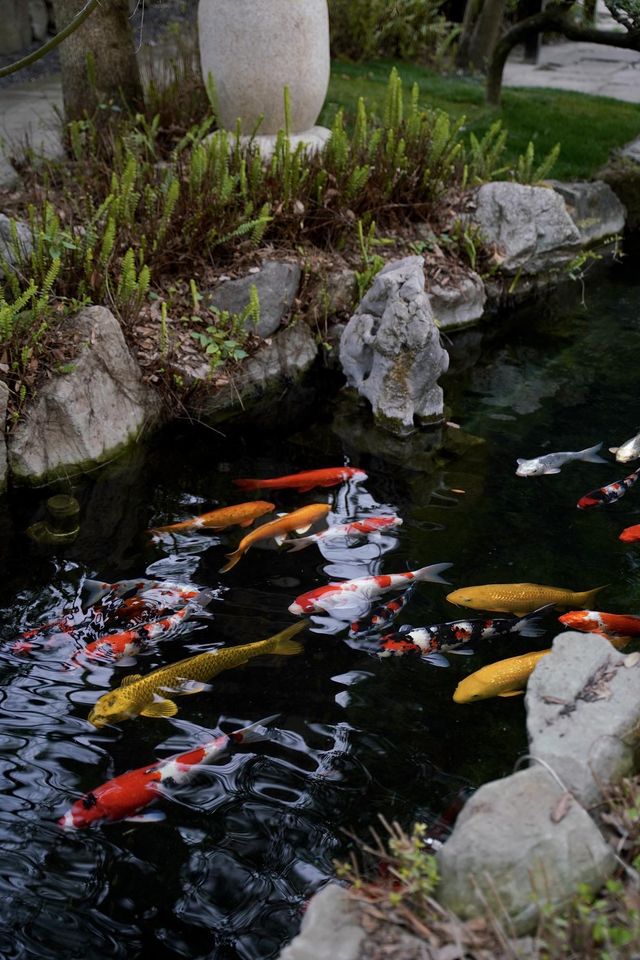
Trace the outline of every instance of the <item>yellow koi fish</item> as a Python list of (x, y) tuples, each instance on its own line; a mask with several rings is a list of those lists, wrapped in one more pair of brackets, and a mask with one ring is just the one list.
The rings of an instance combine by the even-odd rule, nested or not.
[(160, 534), (187, 531), (202, 528), (216, 530), (223, 530), (230, 526), (237, 525), (248, 527), (259, 517), (275, 509), (275, 505), (265, 501), (253, 501), (217, 509), (201, 515), (176, 523), (151, 529), (147, 532), (152, 536)]
[(261, 540), (273, 538), (279, 543), (285, 539), (287, 534), (293, 531), (302, 534), (309, 530), (313, 523), (326, 516), (330, 510), (330, 505), (317, 503), (308, 505), (260, 526), (244, 537), (235, 551), (227, 555), (230, 559), (219, 571), (226, 572), (235, 566), (252, 545)]
[(454, 604), (476, 609), (517, 614), (522, 616), (548, 604), (569, 608), (589, 606), (602, 586), (583, 592), (576, 592), (566, 589), (530, 583), (508, 583), (506, 584), (490, 584), (460, 588), (447, 595), (447, 600)]
[(502, 660), (484, 667), (464, 678), (457, 686), (453, 696), (454, 703), (468, 703), (497, 696), (502, 697), (512, 697), (523, 693), (528, 679), (533, 670), (542, 657), (552, 651), (548, 649)]
[(87, 718), (96, 727), (117, 723), (140, 715), (148, 717), (171, 717), (177, 713), (178, 708), (174, 701), (165, 697), (165, 693), (170, 692), (176, 695), (194, 694), (207, 689), (206, 681), (223, 671), (246, 663), (252, 658), (267, 654), (290, 656), (302, 652), (302, 645), (291, 638), (309, 625), (306, 619), (267, 639), (249, 644), (206, 652), (153, 671), (145, 677), (137, 674), (128, 676), (117, 689), (100, 697)]

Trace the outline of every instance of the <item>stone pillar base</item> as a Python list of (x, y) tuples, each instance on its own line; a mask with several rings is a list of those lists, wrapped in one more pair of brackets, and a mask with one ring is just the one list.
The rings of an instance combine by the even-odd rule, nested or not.
[[(327, 128), (315, 125), (307, 130), (299, 133), (291, 134), (289, 138), (292, 151), (301, 143), (305, 145), (304, 153), (308, 156), (312, 156), (324, 147), (332, 132)], [(239, 139), (244, 146), (251, 142), (257, 146), (263, 161), (269, 161), (273, 155), (277, 138), (276, 134), (269, 135), (265, 134), (252, 137), (243, 134)], [(230, 144), (235, 144), (235, 134), (227, 131)], [(210, 137), (215, 137), (218, 132), (214, 132)]]

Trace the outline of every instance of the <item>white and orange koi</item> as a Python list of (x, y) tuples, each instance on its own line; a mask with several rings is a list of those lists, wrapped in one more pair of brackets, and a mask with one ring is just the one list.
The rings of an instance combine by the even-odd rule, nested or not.
[(351, 620), (360, 616), (369, 609), (371, 602), (389, 592), (406, 590), (413, 582), (423, 582), (448, 583), (438, 575), (450, 567), (451, 563), (439, 563), (403, 573), (380, 575), (334, 583), (309, 591), (297, 597), (288, 609), (294, 615), (324, 612), (339, 620)]
[(398, 526), (402, 524), (402, 519), (396, 516), (373, 516), (365, 519), (344, 524), (336, 524), (311, 535), (287, 541), (285, 545), (289, 552), (295, 552), (301, 550), (314, 543), (326, 543), (338, 539), (361, 539), (366, 538), (373, 539), (382, 532)]
[(222, 735), (188, 752), (129, 771), (110, 780), (83, 796), (58, 820), (58, 824), (66, 830), (81, 829), (97, 823), (130, 820), (141, 822), (164, 819), (164, 814), (157, 812), (140, 815), (140, 811), (153, 804), (165, 794), (167, 787), (181, 786), (187, 783), (205, 766), (214, 762), (228, 751), (233, 745), (258, 741), (267, 738), (269, 734), (266, 724), (274, 720), (275, 715), (226, 735)]

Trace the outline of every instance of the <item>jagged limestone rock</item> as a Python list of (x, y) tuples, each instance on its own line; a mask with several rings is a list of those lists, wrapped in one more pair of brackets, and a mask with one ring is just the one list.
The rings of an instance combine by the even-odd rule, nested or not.
[(13, 480), (29, 484), (40, 484), (59, 477), (81, 473), (113, 458), (160, 416), (160, 399), (143, 383), (139, 367), (129, 351), (116, 318), (105, 307), (93, 306), (82, 310), (67, 323), (68, 340), (76, 345), (70, 371), (57, 376), (46, 384), (27, 407), (24, 418), (11, 433), (8, 443), (9, 464)]
[(638, 749), (638, 732), (640, 721), (640, 658), (634, 654), (627, 656), (616, 650), (606, 638), (598, 635), (567, 632), (555, 638), (551, 654), (540, 662), (529, 682), (526, 695), (527, 721), (531, 754), (547, 762), (582, 804), (589, 808), (601, 802), (603, 787), (634, 772)]
[(437, 282), (429, 285), (428, 294), (434, 315), (440, 329), (449, 331), (474, 324), (483, 316), (486, 299), (486, 293), (483, 281), (479, 275), (472, 270), (465, 275), (453, 278), (449, 283)]
[(442, 346), (425, 287), (422, 257), (413, 256), (387, 264), (377, 275), (342, 334), (340, 345), (340, 361), (348, 383), (370, 402), (377, 425), (396, 435), (406, 436), (415, 430), (416, 423), (437, 423), (443, 418), (443, 393), (436, 380), (448, 369), (448, 355)]
[(437, 853), (440, 880), (435, 895), (440, 903), (464, 919), (486, 914), (487, 906), (500, 918), (507, 914), (517, 935), (535, 930), (541, 907), (545, 904), (561, 905), (574, 895), (581, 883), (597, 891), (615, 865), (614, 854), (587, 813), (577, 801), (570, 798), (542, 766), (537, 765), (480, 787), (463, 809), (451, 835)]
[(512, 275), (519, 273), (530, 275), (558, 269), (575, 257), (582, 248), (580, 232), (569, 215), (563, 198), (551, 188), (529, 186), (511, 182), (499, 182), (486, 183), (477, 189), (473, 198), (475, 207), (469, 218), (479, 229), (483, 242), (494, 249), (494, 258), (503, 274)]

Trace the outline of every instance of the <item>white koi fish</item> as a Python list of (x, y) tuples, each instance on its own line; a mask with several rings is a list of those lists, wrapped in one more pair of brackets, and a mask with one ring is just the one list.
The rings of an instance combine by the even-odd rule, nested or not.
[(521, 458), (517, 459), (517, 465), (516, 476), (529, 477), (559, 473), (563, 465), (571, 461), (576, 460), (593, 463), (603, 463), (608, 462), (597, 454), (602, 446), (602, 441), (592, 447), (576, 452), (561, 452), (548, 454), (529, 460)]

